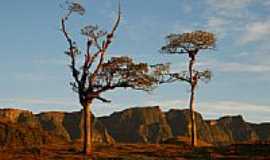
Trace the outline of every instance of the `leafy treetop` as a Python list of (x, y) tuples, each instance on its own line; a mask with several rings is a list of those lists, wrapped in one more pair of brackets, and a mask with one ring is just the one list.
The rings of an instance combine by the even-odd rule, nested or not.
[(163, 53), (174, 54), (183, 54), (187, 53), (196, 52), (196, 54), (199, 50), (206, 49), (213, 49), (215, 46), (216, 39), (213, 33), (202, 31), (197, 31), (193, 32), (180, 34), (171, 34), (166, 37), (167, 41), (167, 44), (161, 48), (161, 50)]

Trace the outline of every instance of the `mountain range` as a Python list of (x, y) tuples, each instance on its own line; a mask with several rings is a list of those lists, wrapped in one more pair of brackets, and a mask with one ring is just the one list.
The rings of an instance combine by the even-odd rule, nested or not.
[[(94, 134), (93, 139), (95, 143), (104, 143), (108, 144), (121, 143), (167, 143), (172, 144), (183, 143), (188, 143), (189, 139), (189, 109), (182, 110), (172, 109), (166, 112), (162, 111), (159, 106), (153, 106), (151, 107), (141, 107), (131, 108), (102, 117), (94, 117)], [(43, 112), (38, 114), (34, 114), (30, 111), (8, 108), (10, 109), (0, 109), (0, 147), (33, 145), (37, 145), (53, 143), (64, 143), (68, 142), (81, 141), (82, 136), (81, 127), (81, 112)], [(270, 123), (262, 123), (258, 124), (246, 122), (241, 115), (235, 116), (225, 116), (215, 120), (204, 120), (201, 114), (196, 112), (196, 122), (199, 141), (199, 145), (215, 146), (218, 145), (226, 145), (238, 143), (267, 143), (270, 139)]]

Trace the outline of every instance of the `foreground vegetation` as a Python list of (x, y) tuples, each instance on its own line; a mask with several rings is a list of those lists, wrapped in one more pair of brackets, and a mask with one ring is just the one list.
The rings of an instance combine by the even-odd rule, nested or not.
[[(113, 145), (97, 145), (94, 150), (95, 159), (106, 160), (108, 159), (113, 160), (139, 160), (173, 160), (198, 159), (202, 160), (213, 159), (239, 159), (244, 160), (253, 159), (257, 159), (261, 160), (266, 159), (270, 159), (270, 144), (243, 144), (233, 145), (221, 147), (201, 147), (193, 148), (188, 145), (184, 144), (180, 145), (158, 144), (115, 144)], [(30, 159), (41, 160), (84, 160), (88, 159), (81, 152), (81, 145), (80, 141), (75, 143), (65, 144), (57, 144), (45, 145), (38, 147), (16, 148), (15, 146), (7, 148), (1, 150), (0, 155), (0, 160), (11, 160), (15, 159), (26, 160)]]

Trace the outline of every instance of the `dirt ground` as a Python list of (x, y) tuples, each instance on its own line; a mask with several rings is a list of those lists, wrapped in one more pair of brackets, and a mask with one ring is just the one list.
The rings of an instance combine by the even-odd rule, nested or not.
[[(188, 146), (184, 145), (152, 144), (116, 144), (112, 145), (96, 145), (94, 150), (95, 160), (187, 160), (185, 159), (204, 160), (218, 159), (222, 160), (226, 159), (249, 160), (270, 160), (270, 145), (255, 145), (257, 144), (234, 145), (223, 147), (215, 148), (217, 147), (210, 147), (192, 148)], [(81, 153), (80, 144), (54, 144), (50, 145), (46, 145), (37, 147), (34, 146), (30, 147), (15, 147), (17, 146), (2, 148), (0, 152), (0, 160), (90, 160), (89, 158), (82, 155)]]

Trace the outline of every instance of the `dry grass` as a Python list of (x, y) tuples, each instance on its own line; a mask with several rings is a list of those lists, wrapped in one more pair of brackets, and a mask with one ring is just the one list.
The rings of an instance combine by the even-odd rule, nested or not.
[[(94, 151), (95, 159), (100, 160), (167, 160), (201, 159), (199, 160), (210, 159), (270, 159), (270, 145), (262, 145), (264, 146), (247, 144), (243, 145), (236, 145), (218, 148), (210, 147), (192, 148), (188, 146), (179, 145), (161, 144), (116, 144), (114, 145), (96, 145)], [(5, 148), (0, 151), (0, 160), (68, 160), (87, 160), (88, 158), (83, 156), (80, 151), (81, 146), (80, 142), (75, 144), (55, 144), (47, 145), (36, 147), (22, 147), (18, 148), (14, 147)]]

